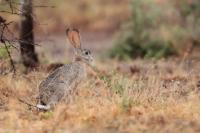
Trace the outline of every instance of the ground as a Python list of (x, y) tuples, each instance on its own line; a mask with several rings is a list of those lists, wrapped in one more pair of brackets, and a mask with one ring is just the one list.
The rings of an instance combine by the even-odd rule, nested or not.
[[(122, 25), (126, 24), (127, 20), (130, 16), (129, 9), (128, 0), (109, 0), (94, 1), (88, 0), (76, 1), (72, 0), (67, 2), (65, 0), (59, 1), (52, 0), (48, 3), (39, 1), (33, 4), (38, 5), (56, 6), (53, 8), (35, 8), (34, 11), (37, 17), (33, 19), (35, 20), (35, 35), (36, 43), (40, 45), (36, 47), (41, 65), (38, 69), (27, 74), (23, 74), (23, 68), (20, 64), (20, 53), (17, 49), (12, 51), (12, 56), (16, 62), (17, 72), (15, 76), (9, 72), (8, 59), (0, 59), (0, 133), (28, 133), (52, 132), (59, 133), (99, 133), (117, 133), (115, 132), (132, 133), (138, 132), (167, 133), (200, 132), (200, 89), (196, 86), (200, 79), (200, 65), (198, 60), (193, 60), (174, 57), (167, 59), (156, 60), (136, 59), (121, 62), (114, 59), (101, 58), (101, 55), (105, 55), (105, 51), (112, 46), (114, 40), (118, 38), (116, 35)], [(65, 29), (71, 26), (80, 28), (83, 47), (91, 50), (94, 56), (97, 68), (99, 72), (95, 71), (88, 67), (88, 78), (78, 86), (78, 90), (73, 102), (67, 104), (63, 102), (59, 103), (54, 110), (45, 112), (39, 111), (33, 107), (23, 103), (19, 99), (31, 104), (35, 105), (38, 94), (38, 87), (41, 82), (50, 73), (49, 64), (54, 63), (70, 63), (73, 52), (72, 48), (67, 42), (65, 33)], [(0, 15), (8, 21), (6, 22), (15, 21), (10, 30), (19, 31), (18, 16), (10, 15), (1, 13)], [(2, 4), (0, 8), (6, 8)]]
[(18, 74), (14, 77), (10, 74), (0, 76), (0, 92), (1, 90), (0, 99), (0, 132), (28, 132), (57, 132), (109, 132), (107, 133), (121, 132), (200, 132), (200, 107), (198, 106), (200, 101), (199, 90), (196, 85), (199, 79), (199, 63), (194, 61), (190, 64), (186, 63), (181, 60), (172, 58), (174, 59), (165, 59), (157, 61), (153, 61), (137, 59), (132, 61), (122, 62), (111, 60), (101, 61), (97, 61), (97, 67), (100, 71), (100, 73), (96, 73), (90, 68), (88, 68), (88, 78), (78, 86), (78, 92), (75, 97), (74, 101), (68, 104), (61, 102), (54, 110), (46, 112), (42, 112), (19, 101), (18, 97), (32, 104), (36, 104), (36, 99), (38, 92), (38, 84), (49, 74), (42, 68), (26, 75)]

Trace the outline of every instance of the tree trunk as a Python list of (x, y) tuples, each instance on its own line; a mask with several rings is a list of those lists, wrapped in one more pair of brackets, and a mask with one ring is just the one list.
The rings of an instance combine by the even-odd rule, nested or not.
[(21, 57), (24, 65), (27, 69), (31, 69), (37, 66), (39, 61), (38, 60), (37, 54), (35, 53), (34, 40), (33, 25), (32, 8), (32, 0), (21, 0), (22, 4), (23, 2), (21, 9), (22, 10), (21, 21), (20, 39), (20, 43)]

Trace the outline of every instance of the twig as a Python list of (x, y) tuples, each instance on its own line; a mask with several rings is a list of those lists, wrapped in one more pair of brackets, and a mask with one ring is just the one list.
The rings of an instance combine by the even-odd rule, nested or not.
[(1, 13), (6, 13), (16, 15), (22, 15), (20, 13), (12, 12), (7, 11), (3, 10), (0, 10)]
[[(11, 43), (11, 41), (7, 39), (3, 39), (6, 41), (10, 44), (10, 46), (18, 50), (19, 50), (19, 48)], [(14, 43), (14, 42), (13, 41), (13, 43)]]
[[(33, 5), (33, 7), (37, 7), (48, 8), (55, 8), (57, 6), (52, 6), (40, 5)], [(12, 1), (13, 2), (8, 2), (16, 5), (23, 5), (23, 3), (17, 2)], [(10, 0), (10, 1), (11, 1), (11, 0)]]
[(14, 10), (13, 12), (12, 0), (9, 0), (9, 5), (12, 13), (13, 15)]
[(4, 42), (4, 45), (9, 57), (10, 63), (12, 67), (12, 70), (15, 76), (16, 73), (16, 69), (12, 58), (9, 50), (6, 44), (6, 42)]
[(2, 22), (2, 24), (4, 24), (2, 28), (0, 39), (0, 41), (4, 44), (6, 51), (8, 54), (11, 66), (12, 66), (12, 70), (15, 76), (16, 72), (16, 70), (13, 60), (11, 56), (11, 54), (9, 50), (7, 44), (6, 46), (6, 42), (4, 36), (4, 32), (6, 28), (9, 28), (7, 26), (12, 23), (8, 22), (10, 23), (6, 23), (6, 21)]

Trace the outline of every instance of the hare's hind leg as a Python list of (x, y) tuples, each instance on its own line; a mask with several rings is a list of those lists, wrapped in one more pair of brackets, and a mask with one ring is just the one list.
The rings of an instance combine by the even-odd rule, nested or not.
[(69, 88), (64, 97), (64, 102), (67, 104), (73, 103), (75, 100), (76, 89), (73, 89)]
[(59, 101), (63, 98), (64, 94), (62, 93), (60, 92), (62, 91), (57, 91), (59, 92), (55, 92), (50, 98), (47, 103), (46, 107), (50, 109), (54, 108)]
[(64, 94), (65, 90), (64, 92), (64, 87), (62, 87), (66, 85), (62, 83), (59, 83), (54, 86), (52, 86), (55, 91), (51, 94), (50, 95), (49, 97), (48, 95), (47, 102), (46, 101), (44, 105), (42, 102), (41, 100), (41, 103), (37, 105), (38, 108), (44, 110), (49, 110), (54, 108), (59, 101), (63, 98)]

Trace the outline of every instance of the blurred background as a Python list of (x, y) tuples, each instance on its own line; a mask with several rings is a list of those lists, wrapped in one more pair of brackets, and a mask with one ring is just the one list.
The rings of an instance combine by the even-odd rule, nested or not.
[[(82, 37), (83, 46), (90, 49), (98, 57), (106, 59), (115, 58), (115, 59), (124, 60), (136, 58), (158, 59), (172, 57), (179, 57), (184, 58), (189, 55), (194, 58), (198, 58), (200, 56), (199, 52), (200, 36), (200, 0), (118, 0), (83, 0), (79, 1), (71, 0), (61, 0), (57, 1), (53, 0), (33, 0), (33, 16), (35, 42), (40, 45), (36, 47), (36, 52), (38, 55), (40, 62), (44, 63), (61, 62), (67, 62), (72, 53), (71, 46), (67, 44), (67, 40), (65, 34), (65, 29), (68, 27), (75, 27), (80, 29)], [(8, 22), (14, 22), (8, 26), (10, 30), (17, 38), (19, 36), (21, 19), (20, 15), (11, 13), (10, 5), (7, 0), (0, 0), (0, 16), (4, 18)], [(21, 1), (16, 0), (12, 0), (12, 6), (15, 7), (14, 12), (20, 12)], [(1, 59), (5, 56), (3, 52), (3, 44), (1, 50)], [(20, 56), (14, 56), (15, 60), (20, 60)], [(13, 55), (20, 53), (14, 50)], [(8, 33), (7, 36), (11, 36)]]

